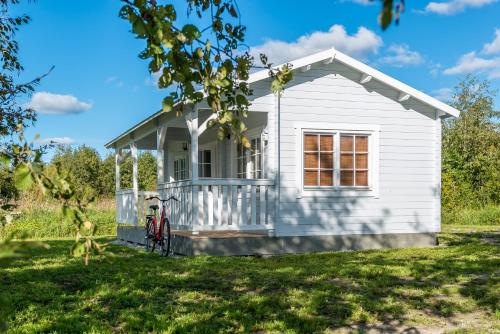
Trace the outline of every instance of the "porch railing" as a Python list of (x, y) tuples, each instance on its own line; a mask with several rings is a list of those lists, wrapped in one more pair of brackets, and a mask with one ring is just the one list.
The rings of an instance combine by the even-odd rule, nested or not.
[(121, 224), (129, 224), (136, 225), (143, 221), (145, 216), (146, 204), (145, 198), (152, 196), (158, 195), (158, 192), (150, 191), (139, 191), (138, 195), (137, 208), (137, 213), (136, 210), (134, 197), (134, 193), (132, 189), (125, 189), (117, 192), (115, 196), (116, 202), (116, 221)]
[(213, 230), (251, 230), (272, 229), (272, 218), (274, 212), (273, 181), (265, 179), (223, 179), (208, 178), (195, 181), (189, 180), (162, 184), (158, 188), (161, 197), (166, 198), (173, 194), (180, 202), (168, 201), (167, 211), (173, 228), (196, 231)]

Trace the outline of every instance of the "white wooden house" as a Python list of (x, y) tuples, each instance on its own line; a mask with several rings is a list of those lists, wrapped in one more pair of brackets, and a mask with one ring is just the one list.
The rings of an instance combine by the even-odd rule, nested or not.
[(133, 189), (121, 189), (120, 182), (116, 183), (118, 238), (139, 242), (145, 237), (141, 223), (145, 206), (144, 197), (150, 194), (138, 190), (137, 169), (137, 150), (155, 150), (157, 154), (158, 186), (156, 191), (162, 198), (174, 194), (181, 201), (168, 207), (170, 220), (174, 230), (174, 251), (186, 254), (235, 254), (276, 253), (352, 249), (434, 245), (435, 233), (440, 231), (441, 120), (445, 117), (458, 117), (457, 110), (334, 49), (292, 61), (294, 78), (281, 97), (272, 95), (267, 71), (254, 73), (249, 80), (254, 95), (246, 123), (253, 150), (243, 150), (233, 139), (217, 140), (214, 129), (207, 129), (207, 122), (214, 116), (206, 104), (186, 105), (184, 117), (176, 117), (175, 113), (155, 113), (105, 145), (116, 150), (116, 179), (120, 180), (120, 163), (129, 153), (133, 159)]

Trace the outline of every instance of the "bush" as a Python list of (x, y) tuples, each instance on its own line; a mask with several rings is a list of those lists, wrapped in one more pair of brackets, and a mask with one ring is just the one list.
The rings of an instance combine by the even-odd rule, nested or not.
[(500, 206), (488, 205), (482, 208), (473, 209), (467, 208), (461, 208), (453, 210), (444, 210), (442, 216), (442, 220), (443, 224), (466, 225), (500, 225)]
[[(73, 224), (63, 220), (62, 212), (49, 208), (41, 208), (24, 211), (11, 223), (0, 229), (0, 239), (14, 232), (16, 237), (37, 238), (48, 238), (71, 237), (75, 237), (75, 229)], [(108, 236), (116, 234), (115, 214), (113, 210), (101, 210), (89, 209), (89, 216), (90, 220), (97, 223), (97, 227), (96, 236)]]

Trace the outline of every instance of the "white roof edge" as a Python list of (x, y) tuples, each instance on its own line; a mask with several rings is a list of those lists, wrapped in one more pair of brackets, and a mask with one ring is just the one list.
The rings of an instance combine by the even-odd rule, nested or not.
[[(364, 74), (368, 75), (402, 93), (408, 94), (415, 99), (420, 101), (450, 116), (459, 117), (460, 111), (440, 101), (435, 98), (407, 85), (347, 55), (333, 48), (292, 61), (287, 62), (293, 66), (293, 70), (297, 70), (305, 66), (309, 65), (329, 59), (334, 59)], [(123, 138), (135, 130), (162, 114), (161, 110), (140, 122), (112, 140), (105, 144), (105, 148), (110, 148), (119, 140)], [(251, 74), (247, 82), (250, 84), (269, 78), (269, 70), (262, 70)], [(287, 63), (274, 67), (279, 68)]]
[[(407, 94), (416, 99), (453, 117), (458, 117), (460, 113), (458, 110), (440, 101), (435, 98), (407, 85), (349, 56), (333, 48), (308, 56), (289, 62), (293, 67), (294, 71), (302, 67), (326, 60), (332, 58), (367, 75), (371, 76), (375, 79), (403, 93)], [(248, 83), (253, 83), (268, 78), (268, 70), (263, 70), (258, 72), (251, 74)], [(277, 68), (283, 66), (284, 64), (274, 67)]]

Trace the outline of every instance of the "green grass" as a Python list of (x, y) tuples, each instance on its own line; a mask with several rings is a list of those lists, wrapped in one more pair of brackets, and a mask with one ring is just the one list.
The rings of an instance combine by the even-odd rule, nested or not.
[[(75, 235), (74, 225), (70, 222), (65, 221), (61, 212), (52, 208), (42, 208), (37, 209), (25, 210), (20, 215), (15, 218), (13, 222), (3, 227), (0, 226), (0, 239), (12, 233), (18, 236), (23, 236), (26, 238), (58, 238), (71, 237)], [(115, 214), (114, 210), (90, 209), (88, 211), (90, 221), (98, 222), (96, 235), (101, 236), (107, 236), (116, 235), (116, 229)]]
[(482, 208), (457, 208), (450, 211), (444, 210), (442, 214), (442, 221), (443, 225), (449, 224), (458, 225), (500, 225), (500, 205), (488, 205)]
[(392, 330), (400, 332), (413, 326), (419, 330), (483, 333), (500, 331), (499, 291), (500, 286), (499, 227), (494, 226), (479, 232), (444, 233), (440, 235), (440, 247), (431, 248), (291, 255), (266, 258), (246, 257), (192, 257), (164, 258), (135, 249), (110, 245), (104, 258), (94, 259), (88, 267), (83, 266), (82, 261), (68, 256), (71, 240), (47, 241), (51, 249), (32, 249), (23, 257), (0, 263), (0, 291), (8, 300), (3, 305), (11, 304), (9, 330), (13, 333), (49, 332), (54, 333), (78, 332), (105, 333), (151, 332), (156, 333), (319, 333), (340, 331), (355, 332), (372, 329), (384, 332)]

